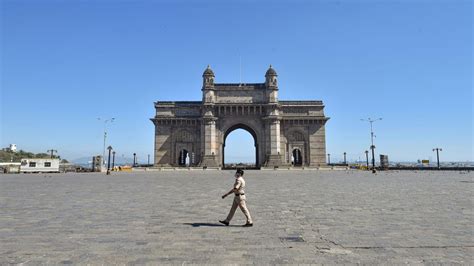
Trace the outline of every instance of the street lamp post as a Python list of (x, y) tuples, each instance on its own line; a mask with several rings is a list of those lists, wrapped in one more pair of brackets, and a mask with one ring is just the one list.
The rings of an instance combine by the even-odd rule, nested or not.
[(374, 156), (375, 145), (371, 145), (372, 162), (372, 172), (375, 172), (375, 154)]
[(108, 155), (107, 166), (107, 170), (106, 175), (110, 175), (110, 160), (112, 148), (113, 147), (109, 146), (107, 147), (108, 151)]
[(150, 154), (148, 154), (148, 163), (146, 164), (150, 165)]
[(344, 164), (347, 164), (346, 157), (346, 152), (343, 153), (344, 157)]
[(105, 165), (104, 159), (105, 157), (106, 141), (107, 135), (106, 126), (107, 122), (114, 122), (115, 118), (105, 119), (105, 120), (101, 118), (96, 118), (100, 121), (103, 121), (104, 123), (104, 130), (103, 147), (102, 164), (103, 165)]
[(330, 154), (327, 154), (328, 160), (328, 165), (330, 165)]
[(433, 151), (436, 151), (437, 155), (437, 167), (439, 171), (440, 169), (439, 154), (440, 151), (442, 151), (442, 148), (434, 148)]
[(112, 171), (114, 171), (115, 167), (115, 156), (116, 152), (114, 150), (112, 153), (113, 157), (112, 162)]
[(382, 118), (373, 119), (369, 118), (367, 119), (360, 119), (361, 121), (365, 121), (370, 123), (371, 135), (371, 144), (370, 148), (372, 152), (372, 171), (375, 171), (375, 156), (374, 151), (375, 149), (374, 140), (373, 123), (377, 121), (382, 120)]
[(368, 152), (369, 154), (368, 150), (365, 151), (366, 157), (367, 170), (369, 170), (369, 163)]
[(52, 155), (50, 155), (51, 157), (52, 160), (54, 156), (53, 153), (57, 153), (59, 151), (52, 149), (50, 150), (48, 150), (46, 151)]

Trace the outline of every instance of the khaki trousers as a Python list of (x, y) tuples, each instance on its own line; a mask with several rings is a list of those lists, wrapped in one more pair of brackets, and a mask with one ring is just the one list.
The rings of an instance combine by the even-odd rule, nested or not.
[(233, 202), (231, 209), (226, 219), (227, 222), (230, 222), (234, 215), (238, 205), (246, 217), (247, 221), (247, 223), (252, 223), (252, 220), (248, 209), (246, 205), (246, 200), (245, 195), (241, 195), (239, 196), (235, 196)]

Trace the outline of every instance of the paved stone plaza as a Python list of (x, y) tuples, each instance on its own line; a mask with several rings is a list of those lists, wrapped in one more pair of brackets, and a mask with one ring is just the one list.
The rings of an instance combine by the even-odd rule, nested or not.
[(221, 195), (228, 191), (233, 183), (232, 171), (207, 171), (120, 172), (109, 176), (101, 174), (52, 174), (0, 175), (0, 264), (16, 263), (37, 264), (117, 264), (169, 264), (202, 263), (226, 264), (343, 263), (473, 263), (474, 246), (473, 199), (474, 173), (444, 172), (383, 172), (376, 175), (360, 171), (246, 171), (247, 202), (254, 219), (254, 227), (246, 228), (239, 226), (245, 222), (243, 214), (238, 209), (230, 227), (220, 226), (217, 221), (225, 218), (231, 206), (232, 196), (221, 200)]

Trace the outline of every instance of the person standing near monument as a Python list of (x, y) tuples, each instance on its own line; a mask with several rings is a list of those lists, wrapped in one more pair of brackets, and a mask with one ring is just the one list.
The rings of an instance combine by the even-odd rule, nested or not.
[(228, 226), (238, 206), (242, 211), (246, 217), (247, 221), (244, 225), (246, 227), (254, 226), (249, 212), (246, 205), (246, 199), (244, 190), (245, 186), (245, 180), (243, 179), (244, 171), (240, 169), (238, 169), (235, 174), (235, 180), (234, 187), (227, 193), (222, 196), (222, 200), (223, 199), (234, 192), (235, 195), (231, 209), (226, 219), (224, 220), (219, 220), (219, 222), (227, 226)]
[(190, 160), (188, 152), (186, 155), (185, 162), (186, 167), (189, 167), (190, 165)]

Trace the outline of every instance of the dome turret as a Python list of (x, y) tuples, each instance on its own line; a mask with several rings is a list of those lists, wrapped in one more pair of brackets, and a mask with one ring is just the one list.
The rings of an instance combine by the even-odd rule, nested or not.
[(209, 64), (203, 73), (203, 77), (207, 76), (211, 76), (214, 77), (214, 73), (210, 67)]
[(215, 79), (214, 73), (210, 67), (209, 64), (203, 73), (202, 78), (203, 76), (203, 85), (202, 89), (203, 93), (203, 102), (206, 103), (211, 103), (215, 102), (216, 96), (215, 98), (214, 77)]
[(270, 65), (265, 75), (265, 77), (272, 76), (278, 76), (276, 72), (273, 68), (272, 65)]
[(266, 89), (267, 99), (269, 103), (277, 103), (278, 101), (278, 91), (277, 76), (278, 76), (276, 72), (273, 68), (272, 65), (270, 65), (265, 75), (265, 81)]

